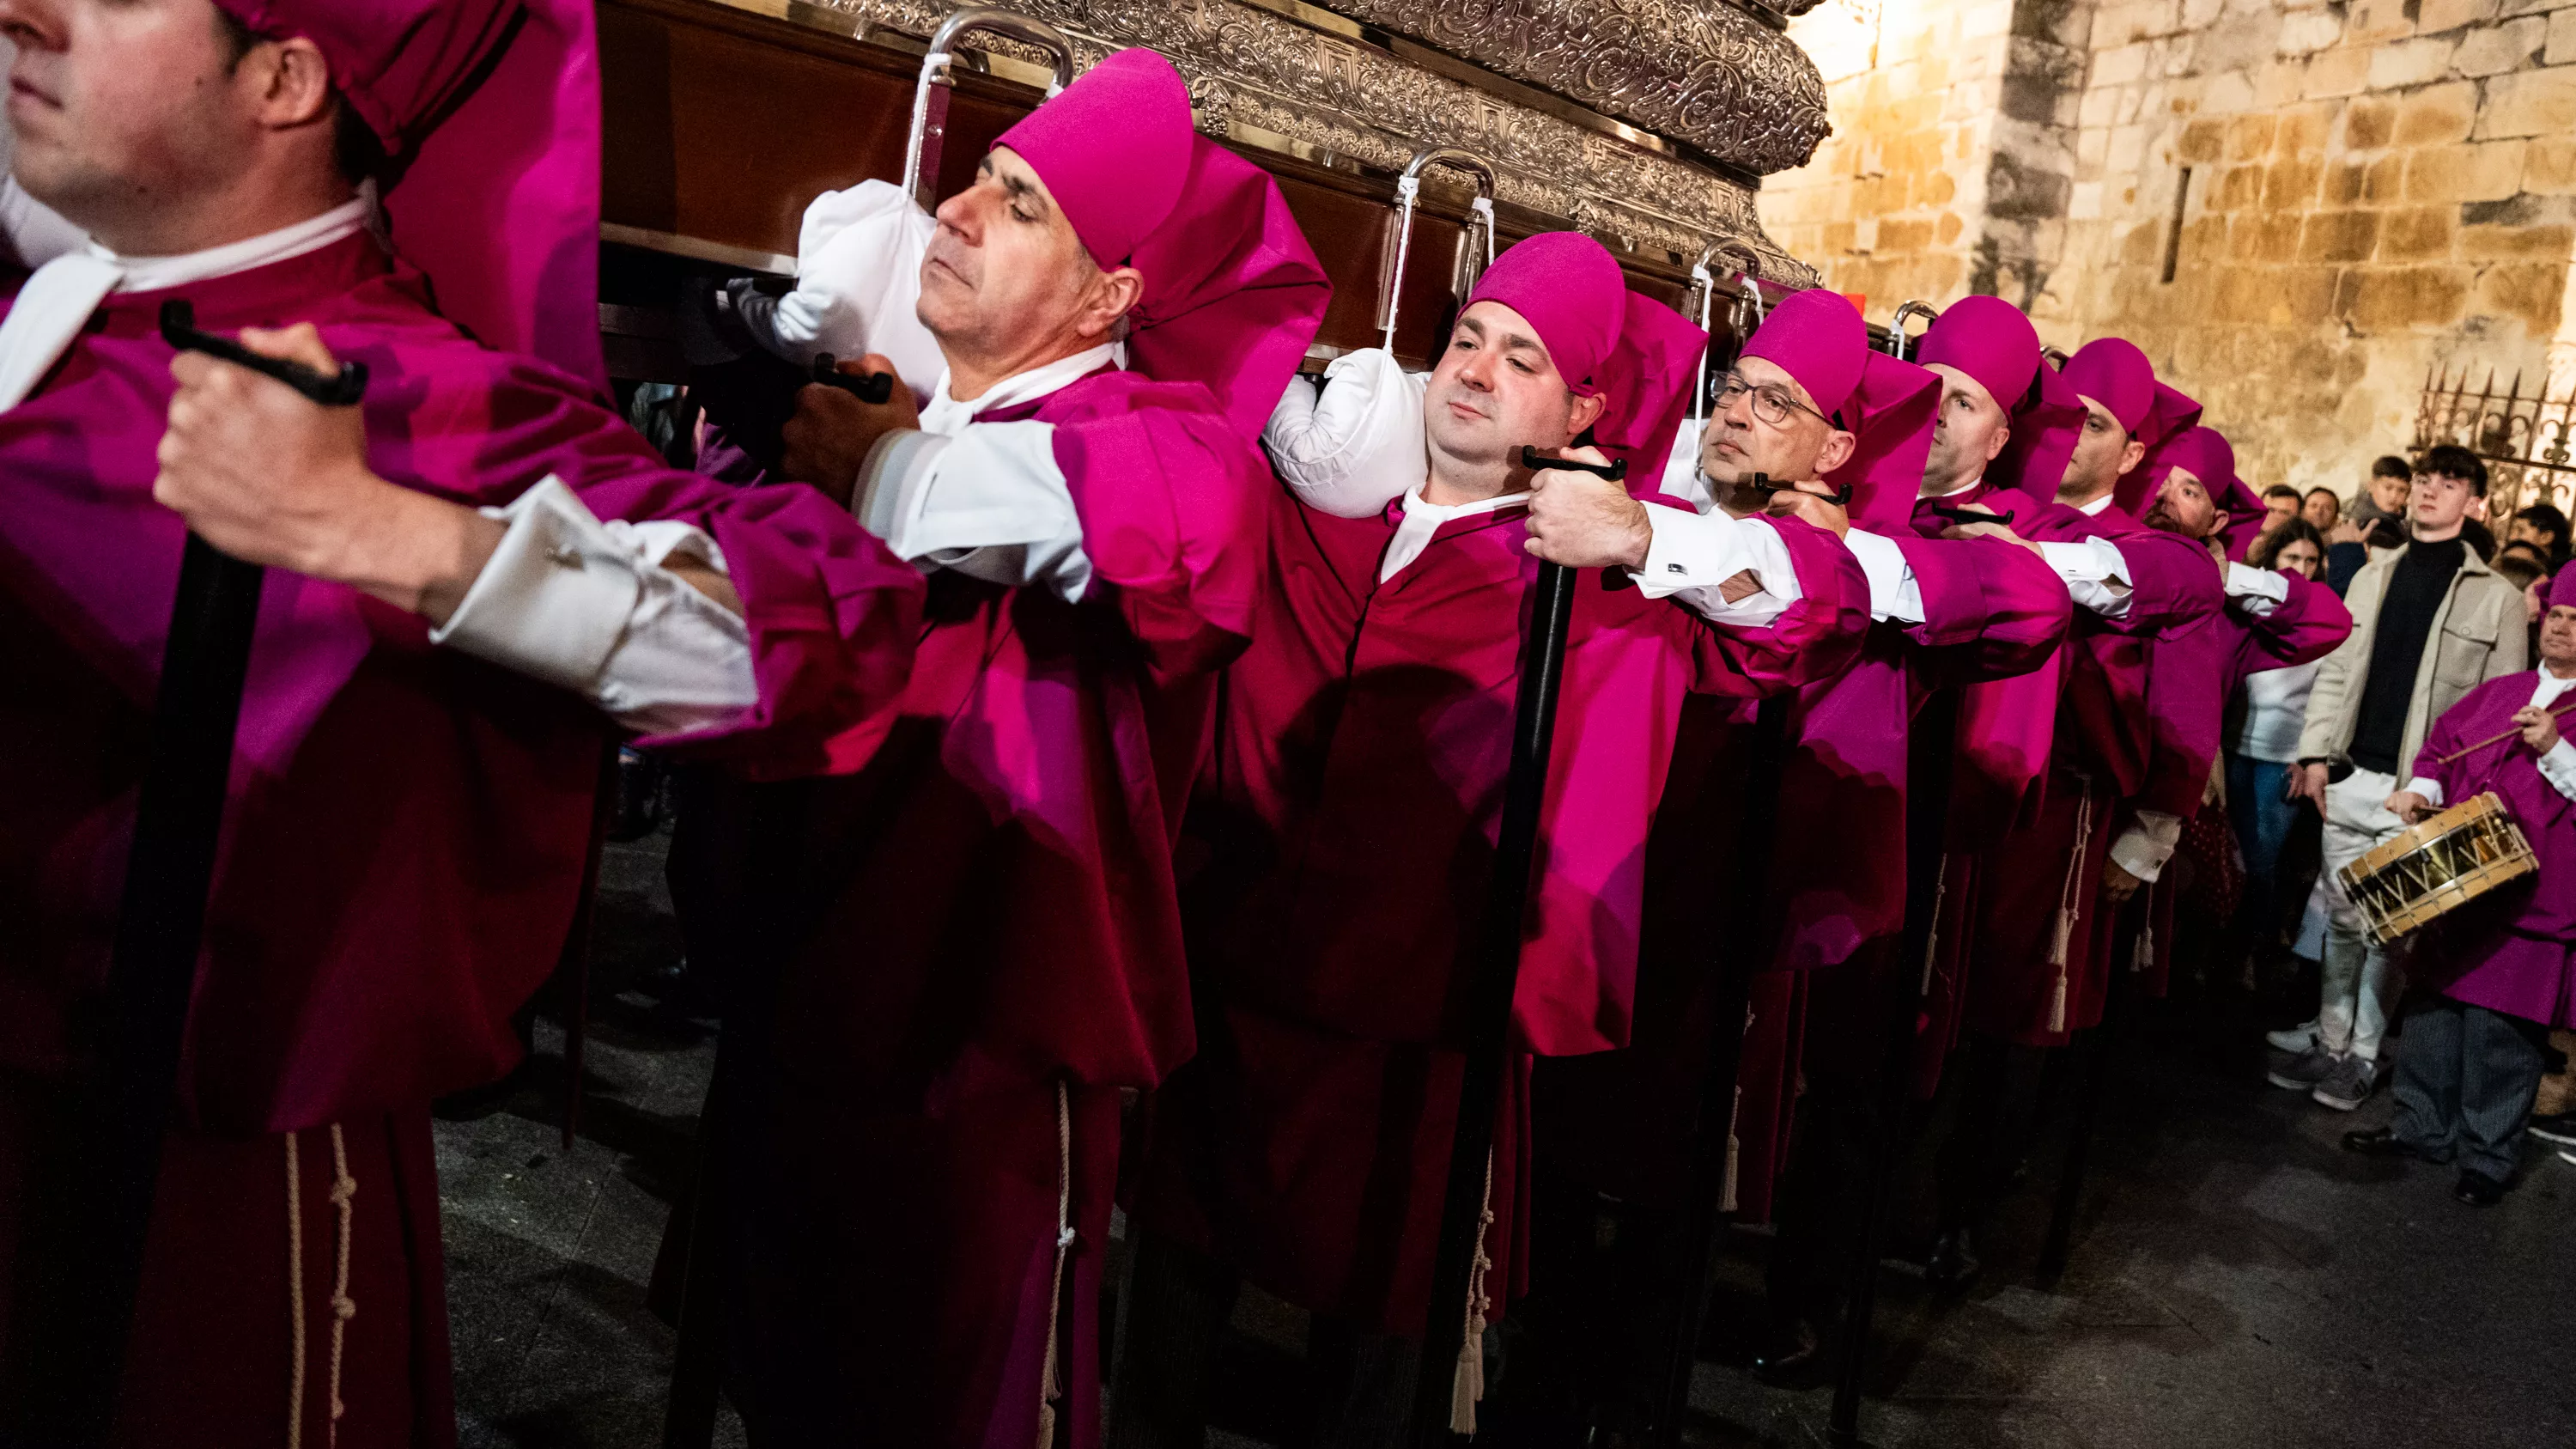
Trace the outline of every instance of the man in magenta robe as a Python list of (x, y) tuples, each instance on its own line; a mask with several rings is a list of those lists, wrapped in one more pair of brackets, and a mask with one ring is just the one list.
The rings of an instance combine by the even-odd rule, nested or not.
[(2104, 873), (2104, 896), (2116, 908), (2144, 886), (2151, 887), (2132, 962), (2151, 994), (2162, 995), (2171, 963), (2175, 882), (2166, 870), (2184, 823), (2204, 806), (2220, 744), (2226, 705), (2247, 674), (2321, 659), (2349, 635), (2352, 617), (2331, 590), (2292, 572), (2255, 569), (2238, 560), (2261, 529), (2265, 506), (2235, 474), (2232, 449), (2216, 430), (2196, 426), (2162, 442), (2154, 458), (2133, 473), (2153, 477), (2120, 489), (2121, 502), (2152, 528), (2202, 541), (2224, 570), (2226, 607), (2168, 631), (2153, 642), (2147, 702), (2153, 733), (2152, 758), (2142, 790), (2122, 805)]
[(2061, 373), (2044, 365), (2029, 320), (1998, 299), (1971, 297), (1951, 307), (1926, 335), (1920, 356), (1945, 378), (1945, 429), (1926, 476), (1925, 498), (1981, 502), (1985, 487), (1966, 478), (1985, 460), (2019, 466), (2022, 498), (2054, 493), (2053, 501), (2015, 505), (2013, 524), (1964, 523), (1963, 533), (2003, 533), (2028, 541), (2062, 576), (2080, 612), (2059, 659), (2054, 700), (2029, 697), (2039, 674), (1971, 688), (1962, 704), (1963, 754), (1980, 746), (1982, 730), (2023, 731), (2048, 718), (2047, 769), (2008, 810), (1973, 805), (1969, 826), (1985, 833), (1973, 863), (1955, 874), (1936, 947), (1952, 966), (1936, 995), (1953, 1000), (1971, 1048), (1960, 1119), (1942, 1155), (1941, 1229), (1930, 1268), (1936, 1284), (1955, 1287), (1976, 1271), (1970, 1233), (1995, 1185), (1994, 1156), (2015, 1135), (2036, 1084), (2036, 1058), (2009, 1049), (2060, 1045), (2099, 1018), (2110, 974), (2108, 914), (2095, 908), (2116, 805), (2142, 787), (2153, 742), (2145, 705), (2152, 637), (2210, 613), (2220, 602), (2219, 573), (2202, 544), (2147, 528), (2113, 503), (2117, 483), (2157, 440), (2149, 429), (2180, 423), (2188, 400), (2119, 394), (2123, 411), (2075, 386), (2094, 377), (2093, 362)]
[(757, 1443), (873, 1443), (945, 1448), (1043, 1442), (1060, 1417), (1075, 1446), (1098, 1442), (1099, 1295), (1119, 1153), (1121, 1093), (1154, 1085), (1194, 1049), (1188, 981), (1172, 881), (1171, 833), (1203, 748), (1217, 669), (1252, 636), (1269, 475), (1253, 440), (1321, 321), (1330, 288), (1268, 175), (1194, 132), (1186, 82), (1157, 53), (1117, 51), (999, 138), (971, 187), (942, 203), (920, 272), (918, 314), (946, 363), (918, 411), (908, 379), (881, 405), (810, 385), (785, 431), (785, 469), (849, 500), (865, 526), (930, 577), (929, 618), (892, 740), (866, 771), (765, 803), (767, 978), (727, 1026), (750, 1066), (722, 1166), (733, 1211), (730, 1385)]
[[(1150, 1156), (1133, 1210), (1141, 1232), (1130, 1358), (1141, 1370), (1120, 1397), (1120, 1445), (1196, 1444), (1204, 1429), (1205, 1368), (1239, 1275), (1316, 1313), (1317, 1443), (1361, 1445), (1404, 1430), (1416, 1371), (1450, 1376), (1458, 1366), (1415, 1363), (1427, 1313), (1498, 1316), (1526, 1275), (1529, 1058), (1606, 1051), (1629, 1039), (1646, 838), (1687, 693), (1767, 694), (1841, 667), (1858, 641), (1865, 581), (1828, 530), (1792, 516), (1746, 521), (1636, 501), (1623, 486), (1582, 473), (1521, 467), (1523, 445), (1658, 477), (1705, 337), (1664, 307), (1628, 292), (1616, 261), (1589, 237), (1549, 232), (1514, 246), (1480, 280), (1427, 387), (1423, 470), (1379, 516), (1336, 519), (1275, 488), (1265, 598), (1254, 645), (1230, 670), (1217, 748), (1192, 816), (1206, 859), (1188, 886), (1202, 1054), (1155, 1098)], [(1453, 1019), (1457, 960), (1489, 884), (1522, 642), (1524, 589), (1541, 558), (1588, 570), (1617, 565), (1629, 587), (1587, 576), (1578, 587), (1514, 1020), (1519, 1049), (1497, 1126), (1481, 1287), (1472, 1305), (1426, 1301), (1463, 1056)]]
[[(599, 156), (591, 7), (573, 0), (13, 0), (15, 174), (92, 239), (10, 282), (0, 333), (0, 455), (11, 483), (0, 613), (14, 683), (0, 709), (0, 784), (14, 810), (0, 871), (0, 1253), (0, 1437), (47, 1443), (51, 1295), (94, 1291), (86, 1263), (64, 1260), (64, 1166), (97, 1083), (94, 1025), (185, 527), (267, 569), (202, 960), (151, 1225), (115, 1442), (253, 1449), (289, 1442), (438, 1447), (455, 1441), (428, 1102), (506, 1072), (520, 1052), (508, 1018), (554, 968), (577, 909), (602, 754), (618, 725), (770, 774), (856, 767), (883, 736), (919, 617), (920, 582), (811, 489), (746, 494), (668, 469), (603, 402), (593, 302)], [(328, 411), (250, 370), (172, 351), (155, 326), (164, 301), (190, 302), (199, 326), (323, 369), (350, 358), (372, 371), (363, 407)], [(382, 186), (386, 245), (375, 237), (362, 181)]]
[(2409, 786), (2389, 797), (2386, 808), (2412, 822), (2491, 791), (2527, 839), (2539, 867), (2535, 875), (2457, 910), (2424, 929), (2411, 960), (2415, 981), (2439, 993), (2406, 1014), (2391, 1087), (2396, 1111), (2389, 1126), (2347, 1133), (2342, 1142), (2349, 1151), (2460, 1166), (2454, 1196), (2471, 1207), (2494, 1207), (2517, 1178), (2522, 1142), (2548, 1056), (2549, 1032), (2576, 1025), (2576, 747), (2560, 728), (2562, 697), (2576, 682), (2576, 570), (2563, 570), (2553, 580), (2540, 633), (2540, 668), (2487, 680), (2438, 718), (2416, 758)]
[[(1783, 767), (1778, 824), (1764, 882), (1780, 913), (1769, 963), (1796, 986), (1788, 1009), (1757, 1010), (1746, 1039), (1737, 1136), (1767, 1147), (1741, 1154), (1735, 1194), (1740, 1215), (1777, 1217), (1782, 1231), (1768, 1268), (1772, 1319), (1754, 1362), (1767, 1375), (1795, 1374), (1813, 1361), (1818, 1343), (1807, 1316), (1828, 1267), (1823, 1251), (1862, 1178), (1851, 1170), (1877, 1135), (1877, 1087), (1896, 991), (1915, 992), (1920, 980), (1894, 960), (1904, 905), (1908, 742), (1913, 716), (1937, 688), (2022, 674), (2047, 660), (2066, 636), (2069, 591), (2044, 559), (2001, 538), (1942, 538), (1949, 521), (1935, 515), (1918, 528), (1915, 508), (1944, 384), (1936, 373), (1870, 350), (1859, 314), (1839, 295), (1816, 290), (1786, 299), (1747, 343), (1735, 373), (1753, 388), (1795, 382), (1823, 414), (1842, 418), (1860, 434), (1851, 456), (1823, 474), (1826, 485), (1851, 486), (1849, 546), (1870, 579), (1872, 623), (1858, 658), (1839, 675), (1801, 687), (1789, 719), (1794, 745)], [(1766, 417), (1738, 406), (1718, 419), (1702, 470), (1718, 484), (1736, 484), (1757, 465)], [(1706, 937), (1728, 925), (1710, 916), (1689, 948), (1703, 961), (1715, 958)], [(1686, 1124), (1693, 1097), (1683, 1096), (1660, 1114)], [(1776, 1172), (1780, 1144), (1788, 1145), (1789, 1171)]]

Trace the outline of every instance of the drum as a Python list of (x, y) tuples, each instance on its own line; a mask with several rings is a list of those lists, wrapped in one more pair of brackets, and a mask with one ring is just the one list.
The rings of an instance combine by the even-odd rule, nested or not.
[(2364, 914), (2373, 942), (2386, 945), (2475, 900), (2537, 871), (2536, 859), (2529, 843), (2498, 797), (2492, 792), (2477, 795), (2416, 824), (2342, 868), (2338, 879)]

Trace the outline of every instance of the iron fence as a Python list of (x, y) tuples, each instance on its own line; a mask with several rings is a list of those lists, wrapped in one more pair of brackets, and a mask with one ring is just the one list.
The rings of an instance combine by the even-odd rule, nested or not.
[(2488, 517), (2509, 519), (2515, 511), (2544, 501), (2567, 511), (2576, 500), (2576, 391), (2551, 399), (2543, 387), (2524, 395), (2522, 374), (2516, 373), (2503, 394), (2493, 390), (2497, 376), (2491, 369), (2478, 389), (2469, 389), (2470, 369), (2462, 368), (2455, 378), (2445, 369), (2429, 370), (2421, 399), (2411, 452), (2418, 458), (2430, 447), (2447, 443), (2466, 447), (2489, 465)]

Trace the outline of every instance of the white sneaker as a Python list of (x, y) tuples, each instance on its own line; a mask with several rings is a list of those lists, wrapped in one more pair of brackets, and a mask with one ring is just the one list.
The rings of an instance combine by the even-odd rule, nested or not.
[(2317, 1019), (2312, 1019), (2296, 1027), (2269, 1031), (2266, 1035), (2267, 1044), (2277, 1050), (2294, 1054), (2305, 1053), (2317, 1044)]

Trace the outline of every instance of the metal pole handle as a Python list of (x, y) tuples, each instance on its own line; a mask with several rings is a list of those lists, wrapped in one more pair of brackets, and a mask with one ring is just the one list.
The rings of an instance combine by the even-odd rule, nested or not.
[[(1480, 154), (1457, 147), (1431, 147), (1415, 154), (1397, 180), (1396, 244), (1391, 268), (1382, 273), (1377, 327), (1382, 334), (1382, 345), (1391, 355), (1394, 351), (1399, 299), (1408, 259), (1414, 214), (1418, 206), (1422, 174), (1434, 163), (1470, 173), (1477, 181), (1477, 196), (1471, 204), (1470, 231), (1481, 227), (1485, 237), (1484, 265), (1491, 265), (1496, 247), (1493, 202), (1497, 185), (1494, 164)], [(1463, 266), (1453, 270), (1453, 291), (1462, 303), (1475, 279)]]
[(947, 88), (954, 86), (950, 73), (959, 41), (970, 32), (982, 32), (1006, 36), (1043, 49), (1054, 59), (1054, 75), (1047, 94), (1050, 99), (1071, 84), (1075, 74), (1073, 44), (1060, 30), (1032, 17), (997, 7), (966, 7), (953, 12), (932, 35), (917, 84), (912, 110), (902, 181), (903, 190), (930, 211), (938, 199), (922, 197), (923, 175), (927, 169), (935, 186), (938, 154), (933, 143), (944, 137), (944, 103), (933, 108), (934, 87)]
[[(1704, 333), (1712, 330), (1715, 279), (1709, 264), (1721, 255), (1742, 260), (1736, 272), (1738, 291), (1732, 305), (1731, 322), (1740, 337), (1749, 335), (1751, 328), (1744, 326), (1744, 309), (1750, 303), (1752, 327), (1758, 327), (1766, 314), (1754, 274), (1759, 268), (1759, 256), (1744, 242), (1728, 239), (1710, 240), (1692, 266), (1693, 290), (1698, 297), (1696, 320)], [(1695, 430), (1704, 431), (1709, 401), (1708, 355), (1704, 352), (1695, 382), (1691, 419)]]
[(1899, 304), (1891, 319), (1889, 353), (1900, 360), (1908, 360), (1913, 340), (1907, 333), (1906, 324), (1910, 317), (1921, 316), (1929, 323), (1938, 319), (1939, 311), (1921, 300), (1908, 300)]

